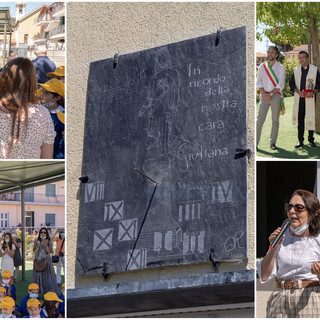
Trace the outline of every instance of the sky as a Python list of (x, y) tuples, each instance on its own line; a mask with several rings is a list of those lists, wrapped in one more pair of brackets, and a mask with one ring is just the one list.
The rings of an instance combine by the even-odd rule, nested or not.
[[(256, 48), (256, 52), (265, 53), (267, 53), (267, 50), (269, 46), (273, 45), (275, 44), (271, 42), (268, 37), (264, 36), (263, 36), (261, 41), (256, 40), (256, 44), (255, 42)], [(261, 32), (263, 29), (261, 25), (258, 25), (257, 30), (257, 32)]]
[[(44, 4), (52, 3), (50, 2), (24, 2), (26, 3), (25, 12), (27, 14), (31, 12), (40, 6)], [(15, 18), (16, 16), (16, 8), (15, 6), (17, 2), (4, 2), (0, 1), (0, 7), (9, 7), (11, 17)]]
[(260, 41), (256, 40), (256, 52), (265, 53), (267, 53), (267, 49), (270, 45), (271, 46), (275, 44), (273, 43), (265, 36), (264, 35), (262, 41)]

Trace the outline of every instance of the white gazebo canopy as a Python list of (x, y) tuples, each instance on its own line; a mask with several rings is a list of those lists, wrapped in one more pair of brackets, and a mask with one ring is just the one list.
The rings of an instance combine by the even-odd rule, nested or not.
[(65, 165), (64, 161), (0, 161), (0, 194), (4, 194), (10, 192), (21, 191), (21, 211), (22, 233), (22, 280), (25, 280), (25, 212), (24, 208), (25, 206), (24, 193), (25, 189), (37, 186), (51, 183), (65, 179)]

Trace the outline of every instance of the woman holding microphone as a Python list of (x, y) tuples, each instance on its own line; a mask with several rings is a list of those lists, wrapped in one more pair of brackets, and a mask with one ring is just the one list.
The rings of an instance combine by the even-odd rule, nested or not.
[[(287, 216), (291, 223), (290, 227), (285, 232), (282, 238), (277, 245), (273, 249), (269, 250), (265, 257), (259, 264), (259, 273), (261, 284), (275, 278), (277, 283), (277, 289), (271, 295), (267, 304), (267, 317), (272, 318), (276, 317), (297, 318), (303, 317), (308, 318), (320, 317), (320, 288), (319, 284), (320, 276), (320, 205), (316, 196), (311, 192), (304, 190), (296, 190), (293, 194), (289, 203), (285, 204), (285, 209)], [(269, 236), (270, 244), (282, 230), (279, 227)]]

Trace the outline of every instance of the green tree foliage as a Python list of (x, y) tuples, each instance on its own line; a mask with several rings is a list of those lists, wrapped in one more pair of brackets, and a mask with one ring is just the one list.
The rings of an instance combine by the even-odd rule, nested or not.
[(291, 76), (295, 67), (299, 65), (299, 60), (294, 58), (290, 58), (292, 59), (284, 59), (283, 63), (284, 69), (285, 67), (286, 77), (285, 86), (282, 92), (285, 97), (292, 96), (293, 96), (293, 92), (290, 90), (289, 83)]
[(313, 64), (319, 67), (319, 38), (320, 16), (320, 2), (257, 2), (257, 25), (264, 25), (264, 30), (256, 35), (259, 40), (264, 33), (271, 41), (277, 44), (289, 44), (293, 46), (301, 44), (311, 40), (313, 57)]

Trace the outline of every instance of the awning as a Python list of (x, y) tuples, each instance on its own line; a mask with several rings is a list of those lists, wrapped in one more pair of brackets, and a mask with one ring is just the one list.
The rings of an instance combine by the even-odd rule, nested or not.
[[(11, 49), (11, 35), (14, 29), (14, 19), (10, 17), (10, 12), (9, 7), (0, 7), (0, 34), (5, 36), (4, 37), (3, 52), (6, 53), (7, 40), (6, 38), (8, 33), (9, 37), (9, 52)], [(6, 54), (2, 54), (3, 56), (3, 65), (5, 65), (6, 58)]]
[(28, 188), (34, 187), (36, 186), (54, 182), (55, 181), (64, 180), (65, 176), (64, 161), (2, 161), (0, 164), (0, 194), (17, 191)]
[(5, 31), (8, 32), (13, 32), (14, 28), (14, 21), (15, 19), (10, 17), (10, 12), (9, 7), (0, 7), (0, 34), (3, 34), (4, 32), (4, 26), (6, 25), (7, 30)]
[[(25, 230), (25, 212), (24, 208), (25, 206), (24, 193), (25, 189), (63, 180), (65, 179), (65, 165), (64, 161), (0, 161), (0, 194), (18, 191), (21, 191), (21, 214), (22, 230)], [(25, 232), (21, 232), (23, 244), (22, 249), (22, 280), (25, 280)]]

